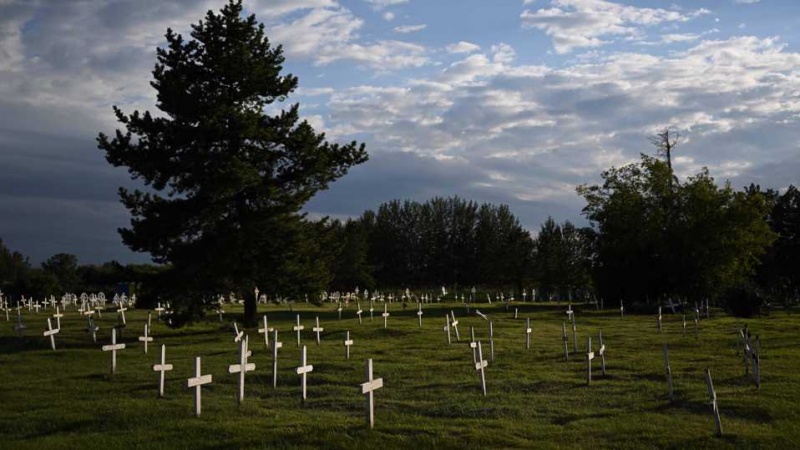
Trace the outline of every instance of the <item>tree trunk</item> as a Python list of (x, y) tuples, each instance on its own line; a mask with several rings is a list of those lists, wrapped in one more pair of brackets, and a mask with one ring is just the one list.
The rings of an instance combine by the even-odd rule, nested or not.
[(257, 299), (251, 295), (246, 295), (244, 303), (244, 316), (243, 321), (245, 327), (252, 327), (257, 325)]

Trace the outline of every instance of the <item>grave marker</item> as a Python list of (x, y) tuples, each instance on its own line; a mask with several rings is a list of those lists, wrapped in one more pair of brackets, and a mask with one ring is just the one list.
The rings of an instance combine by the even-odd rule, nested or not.
[(308, 365), (306, 355), (306, 346), (303, 345), (301, 355), (301, 365), (296, 368), (296, 373), (301, 376), (301, 381), (302, 401), (305, 402), (307, 395), (307, 374), (313, 371), (313, 365)]
[(360, 324), (362, 324), (362, 314), (363, 312), (360, 306), (360, 302), (357, 302), (357, 309), (356, 313), (358, 317), (359, 323)]
[(120, 322), (123, 326), (127, 325), (126, 321), (125, 312), (128, 309), (126, 308), (121, 304), (117, 311)]
[(531, 334), (532, 330), (530, 324), (530, 318), (527, 318), (525, 333), (526, 337), (526, 350), (530, 350), (530, 342)]
[(14, 327), (15, 330), (20, 338), (22, 338), (24, 334), (24, 331), (26, 327), (23, 322), (22, 319), (21, 313), (19, 307), (17, 309), (17, 322)]
[(450, 324), (450, 319), (449, 315), (446, 314), (446, 324), (443, 328), (443, 331), (445, 331), (447, 335), (447, 338), (448, 344), (451, 344)]
[(576, 330), (576, 326), (575, 315), (573, 314), (571, 315), (572, 319), (572, 325), (573, 341), (574, 353), (578, 353), (577, 335)]
[(239, 364), (229, 365), (228, 370), (229, 374), (239, 373), (238, 394), (237, 399), (239, 404), (243, 403), (244, 396), (245, 374), (249, 371), (254, 371), (256, 367), (254, 363), (249, 363), (247, 362), (249, 354), (248, 347), (249, 336), (240, 341), (240, 353)]
[(418, 324), (421, 329), (422, 326), (422, 317), (423, 313), (422, 308), (422, 304), (420, 303), (418, 303), (418, 310), (417, 314), (418, 318)]
[(600, 356), (601, 362), (601, 373), (605, 378), (606, 374), (605, 353), (605, 346), (603, 342), (602, 336), (602, 332), (598, 330), (599, 338), (599, 343), (598, 356)]
[(451, 313), (452, 319), (450, 325), (452, 326), (454, 330), (456, 335), (457, 341), (460, 341), (460, 337), (458, 329), (458, 322), (455, 317), (454, 313), (451, 309)]
[(493, 325), (492, 321), (489, 321), (489, 333), (490, 355), (490, 360), (493, 364), (494, 362), (494, 350), (493, 329)]
[(384, 327), (386, 330), (387, 326), (387, 320), (390, 314), (387, 310), (387, 305), (388, 304), (384, 303), (384, 311), (382, 314), (382, 316), (384, 320)]
[(299, 313), (296, 317), (296, 325), (293, 327), (293, 331), (296, 331), (297, 347), (300, 347), (301, 331), (304, 330), (304, 326), (300, 324), (300, 316)]
[(259, 334), (264, 334), (264, 336), (265, 348), (269, 348), (269, 333), (273, 331), (273, 328), (268, 327), (268, 321), (266, 313), (263, 317), (263, 328), (259, 328), (258, 331)]
[(237, 323), (234, 320), (233, 324), (234, 330), (234, 340), (233, 338), (234, 343), (239, 342), (241, 341), (244, 335), (244, 331), (239, 331)]
[(162, 344), (161, 349), (161, 360), (160, 364), (156, 364), (152, 366), (152, 370), (155, 371), (160, 372), (159, 379), (160, 377), (159, 386), (159, 397), (163, 398), (164, 396), (165, 376), (165, 372), (173, 370), (173, 364), (166, 364), (165, 357), (165, 346), (166, 345)]
[(471, 340), (469, 344), (469, 345), (472, 350), (473, 356), (473, 364), (477, 362), (477, 343), (475, 340), (474, 332), (474, 328), (470, 325), (470, 330)]
[(711, 378), (710, 369), (706, 368), (705, 372), (705, 376), (708, 392), (709, 397), (711, 402), (712, 411), (714, 415), (715, 422), (716, 434), (719, 437), (721, 437), (723, 433), (720, 419), (719, 410), (716, 393), (714, 389), (712, 380)]
[(371, 299), (370, 302), (370, 307), (369, 311), (370, 315), (370, 321), (374, 320), (373, 319), (374, 304), (374, 300)]
[(43, 332), (43, 336), (50, 338), (51, 347), (54, 352), (56, 350), (55, 341), (55, 334), (60, 333), (60, 328), (52, 329), (51, 318), (47, 318), (47, 325), (48, 329)]
[(663, 350), (665, 369), (666, 376), (668, 387), (668, 398), (671, 404), (674, 398), (673, 395), (673, 384), (671, 368), (669, 361), (668, 347), (666, 343), (663, 346)]
[(566, 328), (566, 322), (562, 322), (562, 339), (564, 346), (564, 355), (565, 361), (568, 361), (568, 338)]
[[(65, 315), (59, 311), (59, 308), (56, 304), (55, 308), (57, 312), (51, 316), (56, 319), (57, 323), (57, 328), (59, 329), (61, 328), (60, 319)], [(8, 314), (7, 308), (6, 310), (6, 314)], [(8, 321), (8, 316), (7, 319)]]
[(624, 308), (623, 301), (620, 301), (620, 312), (621, 318), (624, 318)]
[(367, 420), (370, 429), (372, 429), (374, 425), (374, 404), (373, 393), (374, 391), (383, 387), (383, 378), (373, 379), (373, 369), (372, 360), (371, 358), (367, 360), (366, 371), (367, 382), (361, 384), (361, 393), (367, 396), (366, 402)]
[(482, 350), (481, 343), (479, 340), (477, 348), (478, 356), (477, 361), (474, 365), (475, 369), (480, 372), (482, 392), (485, 397), (487, 394), (485, 375), (484, 369), (488, 365), (487, 361), (483, 359), (482, 354)]
[(91, 333), (93, 339), (93, 343), (97, 344), (96, 334), (99, 329), (99, 327), (95, 326), (94, 321), (92, 316), (90, 316), (86, 319), (88, 320), (87, 333)]
[(346, 359), (348, 359), (349, 361), (350, 355), (350, 346), (354, 345), (353, 344), (353, 340), (350, 337), (350, 331), (346, 331), (346, 338), (344, 342), (344, 346), (346, 351)]
[(658, 328), (658, 332), (659, 334), (662, 333), (662, 309), (660, 305), (658, 308), (657, 324)]
[(148, 342), (152, 342), (153, 338), (150, 336), (148, 336), (148, 330), (149, 328), (147, 324), (144, 324), (144, 336), (137, 337), (139, 341), (144, 343), (144, 353), (147, 354), (148, 352)]
[(337, 308), (338, 314), (338, 319), (341, 320), (342, 310), (341, 302), (339, 302), (338, 305), (338, 310)]
[(316, 316), (315, 321), (315, 325), (312, 329), (312, 330), (316, 335), (317, 344), (320, 345), (320, 333), (325, 329), (319, 326), (319, 321), (318, 316)]
[(278, 349), (282, 347), (283, 343), (278, 341), (278, 331), (276, 328), (273, 332), (273, 350), (272, 354), (273, 360), (273, 388), (276, 388), (277, 384), (277, 379), (278, 357)]
[(195, 388), (195, 413), (196, 417), (199, 417), (201, 413), (201, 386), (212, 382), (212, 374), (201, 375), (201, 357), (196, 357), (195, 370), (195, 377), (188, 379), (187, 388)]
[(591, 386), (592, 360), (594, 359), (595, 355), (592, 349), (591, 337), (589, 336), (587, 339), (587, 384)]
[(125, 344), (123, 343), (117, 344), (116, 339), (116, 328), (112, 328), (112, 344), (102, 346), (102, 351), (111, 351), (112, 356), (111, 369), (111, 373), (112, 375), (116, 373), (116, 364), (117, 350), (125, 349)]

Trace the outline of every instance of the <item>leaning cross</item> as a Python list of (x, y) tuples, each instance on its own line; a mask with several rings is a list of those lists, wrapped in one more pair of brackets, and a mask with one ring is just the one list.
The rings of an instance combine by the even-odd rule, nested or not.
[(300, 324), (300, 318), (299, 313), (296, 317), (296, 326), (293, 327), (293, 331), (296, 331), (297, 339), (297, 346), (300, 347), (301, 331), (304, 330), (304, 326)]
[(147, 354), (148, 350), (148, 342), (152, 342), (154, 337), (148, 336), (148, 330), (149, 328), (147, 324), (144, 324), (144, 336), (137, 337), (139, 341), (144, 343), (144, 353)]
[(479, 340), (477, 349), (478, 355), (477, 360), (474, 365), (475, 369), (480, 372), (481, 380), (481, 384), (483, 395), (485, 396), (487, 395), (485, 375), (484, 369), (488, 365), (487, 361), (483, 359), (482, 354), (482, 350), (481, 343)]
[(112, 356), (111, 371), (112, 375), (116, 373), (116, 354), (117, 350), (125, 349), (125, 344), (123, 343), (117, 344), (116, 339), (116, 328), (112, 328), (112, 345), (106, 345), (102, 346), (102, 351), (112, 351)]
[(306, 346), (303, 345), (301, 355), (301, 365), (296, 368), (296, 373), (301, 376), (302, 399), (304, 402), (306, 398), (307, 388), (306, 390), (307, 373), (312, 372), (313, 370), (313, 365), (308, 365), (306, 355)]
[(254, 371), (256, 367), (254, 363), (247, 363), (249, 353), (247, 348), (248, 346), (249, 337), (245, 337), (240, 344), (240, 353), (239, 364), (229, 365), (228, 370), (229, 374), (239, 373), (238, 395), (237, 399), (239, 404), (243, 403), (244, 396), (245, 374), (249, 371)]
[(591, 378), (592, 360), (594, 359), (595, 355), (592, 349), (591, 337), (590, 336), (586, 339), (588, 340), (587, 347), (587, 384), (591, 385)]
[(52, 350), (56, 351), (55, 340), (55, 334), (59, 333), (60, 332), (60, 328), (53, 329), (52, 327), (51, 320), (49, 317), (47, 320), (47, 325), (48, 329), (47, 330), (43, 332), (43, 336), (48, 337), (50, 338), (51, 346)]
[(174, 368), (172, 364), (166, 364), (165, 359), (165, 346), (166, 345), (162, 344), (161, 349), (161, 360), (160, 364), (156, 364), (152, 366), (152, 370), (160, 372), (159, 391), (159, 397), (164, 397), (165, 373), (166, 371), (170, 371)]
[(239, 331), (238, 326), (236, 322), (233, 322), (234, 330), (234, 342), (240, 342), (244, 336), (244, 332), (243, 331)]
[(196, 357), (195, 372), (195, 378), (188, 378), (187, 388), (195, 388), (195, 413), (196, 417), (199, 417), (201, 413), (201, 386), (212, 382), (212, 374), (201, 375), (201, 357)]
[(312, 329), (312, 330), (316, 335), (317, 344), (320, 345), (320, 333), (325, 329), (319, 326), (319, 320), (318, 315), (315, 319), (315, 325)]
[(455, 317), (454, 313), (451, 309), (451, 315), (452, 319), (451, 324), (456, 334), (457, 341), (460, 341), (460, 338), (458, 328), (458, 322)]
[(363, 312), (360, 306), (360, 303), (358, 303), (358, 308), (356, 312), (357, 315), (359, 320), (359, 324), (363, 323), (362, 322), (362, 314)]
[(599, 343), (598, 356), (600, 356), (601, 362), (601, 372), (604, 377), (606, 374), (605, 356), (604, 354), (605, 350), (605, 346), (603, 342), (602, 336), (602, 332), (598, 330), (599, 338)]
[(373, 366), (371, 358), (367, 360), (366, 371), (367, 382), (361, 384), (361, 393), (367, 396), (366, 404), (367, 402), (367, 421), (371, 429), (374, 425), (374, 406), (373, 391), (374, 391), (383, 387), (383, 378), (373, 379)]
[(721, 437), (723, 433), (721, 423), (718, 406), (716, 393), (713, 386), (713, 383), (711, 378), (710, 369), (706, 368), (705, 372), (705, 376), (707, 385), (708, 393), (711, 402), (712, 410), (715, 419), (716, 435)]

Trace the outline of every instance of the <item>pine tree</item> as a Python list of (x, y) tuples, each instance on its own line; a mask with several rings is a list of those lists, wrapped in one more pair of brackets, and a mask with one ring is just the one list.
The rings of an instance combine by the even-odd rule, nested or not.
[[(217, 14), (209, 10), (204, 20), (192, 25), (191, 40), (186, 41), (170, 29), (166, 30), (167, 47), (159, 48), (151, 85), (156, 89), (158, 114), (134, 112), (128, 116), (114, 106), (116, 117), (127, 129), (110, 138), (100, 133), (97, 146), (106, 152), (106, 158), (113, 166), (126, 166), (133, 178), (143, 180), (146, 191), (120, 188), (121, 201), (132, 215), (130, 228), (119, 229), (125, 244), (135, 251), (150, 253), (155, 262), (171, 265), (171, 299), (185, 317), (196, 316), (217, 293), (232, 291), (245, 295), (245, 321), (254, 321), (256, 301), (251, 292), (260, 283), (272, 284), (283, 280), (282, 269), (296, 276), (299, 261), (308, 260), (290, 243), (304, 241), (309, 225), (298, 211), (317, 192), (368, 158), (363, 143), (332, 144), (299, 117), (298, 103), (270, 116), (265, 109), (275, 110), (273, 103), (285, 101), (298, 85), (297, 77), (281, 74), (284, 60), (282, 46), (272, 46), (254, 15), (243, 17), (241, 1), (232, 0)], [(317, 274), (309, 274), (313, 279), (323, 279)], [(271, 287), (261, 285), (262, 292)]]

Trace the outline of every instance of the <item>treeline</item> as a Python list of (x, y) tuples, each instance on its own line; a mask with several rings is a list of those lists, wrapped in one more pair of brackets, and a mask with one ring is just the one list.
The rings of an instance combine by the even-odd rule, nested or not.
[(102, 292), (108, 294), (120, 291), (122, 282), (128, 288), (154, 282), (154, 276), (162, 272), (162, 267), (146, 264), (133, 264), (123, 265), (115, 260), (98, 265), (79, 265), (77, 256), (71, 254), (61, 253), (51, 256), (38, 267), (34, 267), (24, 255), (17, 251), (9, 250), (0, 238), (0, 287), (5, 297), (12, 296), (15, 300), (22, 296), (40, 298), (52, 296), (59, 296), (65, 293)]

